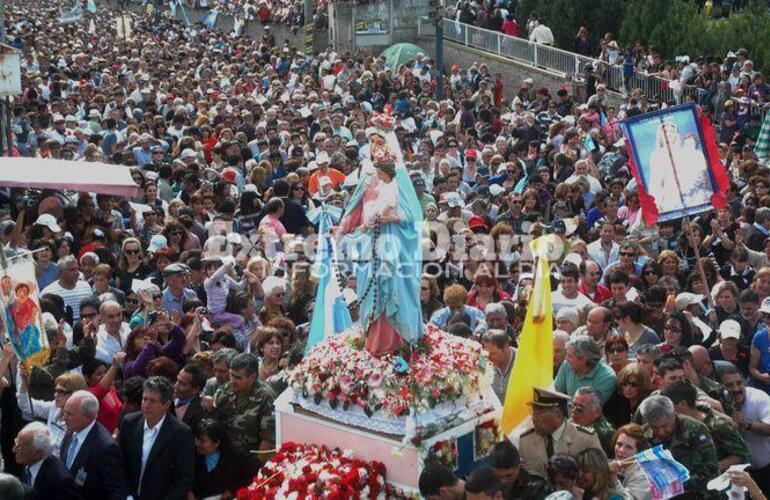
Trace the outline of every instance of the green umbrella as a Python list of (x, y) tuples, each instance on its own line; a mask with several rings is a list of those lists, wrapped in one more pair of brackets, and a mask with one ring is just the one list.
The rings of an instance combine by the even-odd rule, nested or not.
[(385, 58), (386, 64), (391, 70), (393, 74), (395, 74), (399, 65), (404, 64), (415, 59), (418, 53), (428, 54), (428, 51), (414, 44), (408, 43), (399, 43), (391, 46), (384, 50), (380, 55), (380, 56)]

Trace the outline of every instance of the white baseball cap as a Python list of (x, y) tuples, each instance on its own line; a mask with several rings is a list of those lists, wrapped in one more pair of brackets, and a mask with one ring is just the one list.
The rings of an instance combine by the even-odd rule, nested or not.
[(720, 324), (719, 327), (720, 338), (723, 339), (731, 338), (736, 339), (740, 339), (741, 335), (741, 328), (740, 324), (736, 321), (731, 319), (727, 319)]
[(770, 297), (766, 297), (762, 302), (760, 308), (759, 307), (759, 312), (767, 314), (770, 314)]
[(36, 219), (35, 225), (39, 225), (44, 226), (51, 230), (52, 232), (57, 233), (61, 232), (61, 229), (57, 222), (56, 218), (50, 214), (42, 214)]
[(704, 295), (700, 294), (696, 294), (688, 292), (682, 292), (676, 296), (675, 303), (677, 311), (682, 311), (691, 305), (700, 304), (704, 298)]

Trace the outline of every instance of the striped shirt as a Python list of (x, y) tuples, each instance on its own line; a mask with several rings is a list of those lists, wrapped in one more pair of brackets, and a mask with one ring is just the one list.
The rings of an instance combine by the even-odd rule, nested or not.
[(87, 282), (81, 280), (77, 282), (73, 289), (64, 288), (58, 280), (41, 290), (41, 295), (49, 294), (53, 294), (62, 298), (66, 306), (71, 307), (73, 312), (73, 322), (77, 322), (80, 318), (80, 302), (84, 299), (93, 296), (93, 291)]

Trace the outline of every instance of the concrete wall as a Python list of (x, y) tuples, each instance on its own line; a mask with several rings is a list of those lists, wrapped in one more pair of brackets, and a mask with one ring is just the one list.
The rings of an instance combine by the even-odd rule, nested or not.
[[(376, 3), (357, 5), (351, 2), (330, 2), (329, 7), (329, 41), (338, 53), (352, 52), (357, 48), (368, 48), (375, 53), (393, 44), (406, 42), (417, 43), (418, 33), (418, 17), (426, 15), (428, 8), (428, 0), (382, 0)], [(381, 19), (388, 27), (388, 35), (365, 38), (355, 34), (355, 23), (364, 19), (376, 19)]]

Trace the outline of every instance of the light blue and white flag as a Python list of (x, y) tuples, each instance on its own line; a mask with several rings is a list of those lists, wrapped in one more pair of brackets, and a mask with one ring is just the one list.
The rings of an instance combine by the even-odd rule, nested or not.
[(185, 23), (185, 25), (189, 27), (192, 24), (190, 16), (186, 6), (181, 4), (180, 3), (179, 7), (181, 10), (183, 19)]
[(169, 5), (171, 17), (176, 19), (177, 4), (175, 0), (171, 0)]
[(245, 23), (244, 19), (243, 19), (239, 16), (234, 17), (233, 35), (236, 37), (240, 37), (242, 34)]
[(89, 13), (94, 14), (97, 12), (97, 7), (94, 0), (87, 0), (87, 9)]
[[(641, 468), (649, 481), (653, 499), (660, 500), (671, 498), (684, 493), (684, 483), (691, 478), (688, 469), (675, 460), (671, 452), (659, 445), (634, 455), (636, 462)], [(704, 434), (704, 439), (709, 439)]]
[(308, 338), (306, 348), (306, 353), (316, 344), (326, 337), (343, 331), (352, 325), (352, 319), (336, 276), (338, 259), (337, 248), (331, 230), (334, 224), (338, 222), (342, 214), (342, 209), (323, 203), (307, 215), (312, 224), (318, 224), (319, 228), (318, 244), (313, 267), (313, 272), (319, 279)]
[(79, 2), (78, 4), (70, 9), (65, 10), (61, 9), (59, 18), (61, 23), (65, 24), (79, 21), (83, 15), (83, 11), (82, 6)]
[(215, 27), (219, 13), (217, 9), (211, 9), (202, 20), (202, 22), (209, 30), (213, 30)]

